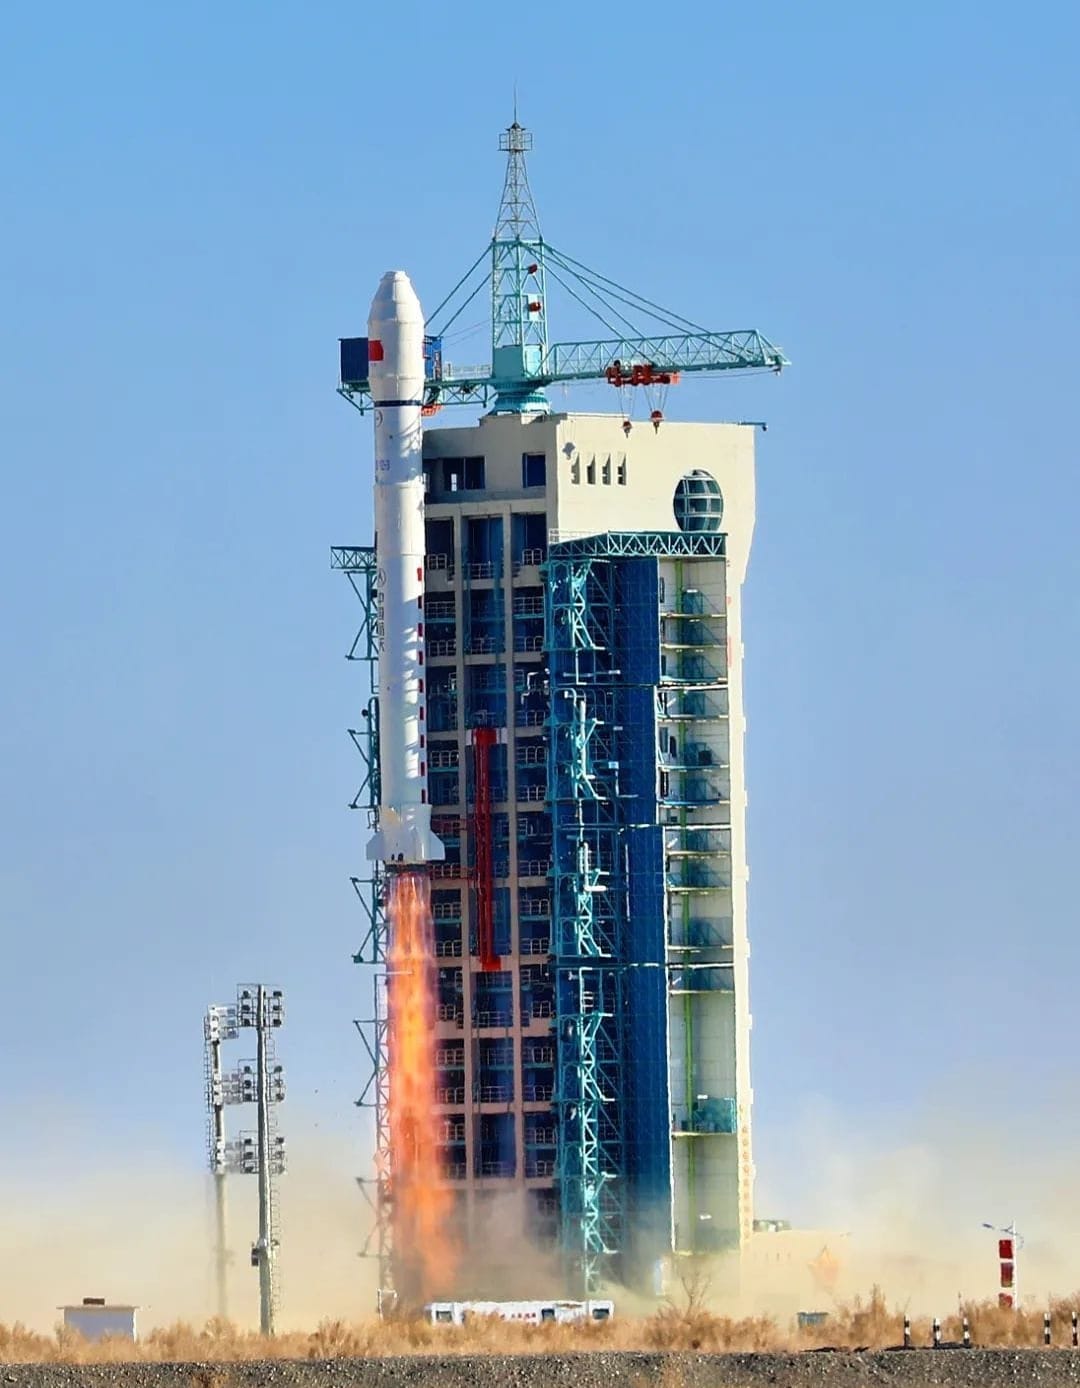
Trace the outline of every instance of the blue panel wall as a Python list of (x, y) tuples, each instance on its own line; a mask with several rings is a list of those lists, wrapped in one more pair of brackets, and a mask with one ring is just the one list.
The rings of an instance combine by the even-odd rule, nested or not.
[(659, 681), (659, 624), (658, 565), (655, 559), (622, 560), (618, 566), (620, 696), (620, 790), (628, 880), (628, 918), (625, 937), (625, 963), (632, 965), (625, 973), (623, 1036), (626, 1040), (624, 1115), (625, 1162), (632, 1244), (627, 1250), (636, 1267), (626, 1269), (630, 1276), (646, 1274), (648, 1263), (668, 1246), (670, 1222), (670, 1123), (668, 1089), (665, 953), (665, 913), (662, 829), (657, 821), (655, 688)]

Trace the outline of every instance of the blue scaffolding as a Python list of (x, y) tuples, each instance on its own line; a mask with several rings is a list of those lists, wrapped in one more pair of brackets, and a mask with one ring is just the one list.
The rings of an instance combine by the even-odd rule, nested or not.
[(657, 565), (660, 558), (715, 559), (725, 556), (724, 535), (656, 532), (613, 532), (552, 544), (544, 571), (549, 689), (548, 795), (553, 833), (552, 958), (556, 1008), (556, 1163), (563, 1251), (584, 1294), (594, 1294), (608, 1272), (625, 1275), (627, 1253), (663, 1245), (666, 1233), (644, 1227), (671, 1193), (670, 1100), (666, 1061), (666, 1012), (670, 970), (666, 942), (665, 830), (661, 822), (657, 705), (662, 676)]
[[(384, 875), (380, 864), (369, 863), (364, 877), (350, 878), (362, 911), (365, 930), (352, 962), (375, 968), (372, 1016), (354, 1020), (370, 1065), (356, 1106), (372, 1111), (375, 1129), (374, 1177), (358, 1177), (358, 1184), (374, 1215), (373, 1224), (360, 1255), (377, 1259), (380, 1298), (393, 1295), (393, 1270), (390, 1139), (388, 1121), (388, 1024), (385, 989), (387, 930)], [(374, 547), (334, 547), (331, 551), (331, 569), (344, 572), (362, 607), (359, 629), (345, 657), (364, 666), (361, 728), (347, 731), (361, 758), (363, 769), (361, 783), (348, 808), (367, 812), (372, 827), (379, 800), (379, 743), (378, 738), (376, 553)]]

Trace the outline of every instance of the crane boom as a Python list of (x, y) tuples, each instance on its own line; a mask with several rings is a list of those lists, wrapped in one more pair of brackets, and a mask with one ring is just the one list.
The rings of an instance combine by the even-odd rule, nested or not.
[[(436, 311), (436, 316), (458, 303), (441, 328), (425, 338), (425, 413), (453, 404), (491, 404), (495, 413), (546, 413), (550, 408), (544, 388), (556, 383), (598, 381), (635, 385), (666, 378), (671, 384), (683, 373), (768, 370), (777, 372), (790, 363), (779, 348), (755, 329), (714, 333), (654, 304), (543, 241), (525, 169), (525, 155), (532, 145), (531, 135), (515, 120), (499, 140), (507, 158), (507, 170), (496, 228), (487, 253), (481, 255)], [(483, 366), (457, 366), (443, 359), (443, 335), (485, 286), (490, 292), (492, 308), (491, 359)], [(546, 282), (558, 283), (576, 302), (616, 335), (604, 339), (548, 344)], [(342, 339), (340, 393), (362, 412), (371, 408), (366, 339)], [(657, 335), (640, 333), (627, 312), (644, 314), (668, 330)], [(490, 256), (490, 267), (470, 289), (470, 280)]]

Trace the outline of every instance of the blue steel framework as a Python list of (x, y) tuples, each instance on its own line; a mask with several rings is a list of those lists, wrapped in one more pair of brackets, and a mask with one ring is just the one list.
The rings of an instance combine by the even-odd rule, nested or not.
[[(352, 962), (374, 967), (372, 1016), (354, 1021), (371, 1066), (356, 1105), (373, 1113), (375, 1136), (374, 1177), (358, 1177), (359, 1186), (373, 1213), (374, 1222), (361, 1254), (377, 1259), (380, 1300), (394, 1290), (391, 1227), (390, 1145), (388, 1123), (388, 1072), (385, 973), (387, 934), (384, 881), (381, 865), (373, 863), (365, 865), (367, 876), (350, 878), (363, 912), (365, 932)], [(348, 729), (349, 736), (360, 755), (364, 768), (361, 783), (348, 808), (366, 811), (372, 825), (379, 798), (379, 761), (378, 748), (376, 555), (373, 547), (334, 547), (331, 551), (331, 569), (344, 572), (361, 605), (362, 621), (345, 658), (366, 665), (362, 729)]]
[[(686, 825), (685, 791), (678, 766), (658, 786), (658, 729), (717, 716), (702, 700), (726, 687), (726, 672), (683, 671), (682, 636), (675, 636), (663, 674), (657, 560), (723, 560), (724, 535), (670, 532), (614, 532), (552, 543), (543, 567), (548, 746), (546, 798), (552, 833), (551, 956), (555, 1001), (555, 1169), (561, 1240), (571, 1282), (587, 1294), (598, 1290), (607, 1274), (628, 1275), (628, 1256), (671, 1246), (672, 1142), (688, 1141), (688, 1220), (696, 1216), (694, 1141), (703, 1134), (735, 1133), (735, 1102), (725, 1097), (705, 1114), (696, 1113), (690, 995), (732, 987), (729, 946), (694, 936), (689, 903), (726, 852), (714, 853), (715, 829)], [(376, 973), (373, 1017), (356, 1022), (372, 1067), (358, 1103), (375, 1111), (376, 1175), (360, 1183), (377, 1216), (368, 1251), (378, 1258), (381, 1293), (393, 1290), (384, 974)], [(378, 797), (374, 549), (335, 548), (331, 566), (346, 573), (364, 612), (348, 657), (368, 665), (364, 727), (349, 734), (364, 760), (364, 778), (350, 808), (372, 808)], [(384, 966), (386, 929), (380, 871), (375, 865), (369, 878), (352, 880), (364, 912), (365, 936), (353, 962)], [(685, 1019), (685, 1093), (670, 1093), (666, 1009), (679, 994)], [(702, 1251), (690, 1230), (675, 1246), (682, 1252)]]
[[(551, 545), (544, 571), (549, 689), (548, 797), (553, 831), (552, 963), (555, 974), (558, 1144), (556, 1170), (564, 1253), (585, 1293), (597, 1291), (607, 1271), (629, 1272), (623, 1260), (636, 1251), (670, 1247), (672, 1172), (666, 1013), (668, 995), (686, 988), (686, 954), (677, 970), (669, 964), (666, 878), (682, 846), (678, 841), (666, 852), (666, 815), (658, 786), (658, 719), (664, 716), (663, 685), (684, 685), (680, 670), (662, 674), (657, 559), (722, 559), (726, 548), (723, 534), (607, 533)], [(663, 1228), (648, 1228), (659, 1196)], [(693, 1063), (688, 1054), (686, 1084), (693, 1089)]]

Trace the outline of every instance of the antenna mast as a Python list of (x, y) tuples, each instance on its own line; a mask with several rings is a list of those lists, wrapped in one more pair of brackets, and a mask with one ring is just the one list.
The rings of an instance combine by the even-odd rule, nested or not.
[(539, 375), (547, 347), (544, 247), (526, 169), (525, 155), (532, 147), (532, 134), (517, 122), (516, 109), (514, 122), (500, 136), (499, 147), (507, 156), (505, 180), (492, 245), (492, 374), (496, 388), (495, 413), (547, 413), (550, 407), (543, 389), (527, 383)]

